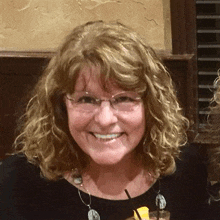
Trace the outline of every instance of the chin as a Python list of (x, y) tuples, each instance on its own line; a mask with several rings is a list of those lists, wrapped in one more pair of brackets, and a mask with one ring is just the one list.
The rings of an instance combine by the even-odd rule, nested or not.
[(110, 153), (106, 155), (100, 155), (95, 157), (91, 157), (92, 161), (93, 161), (97, 164), (105, 166), (109, 166), (116, 165), (123, 161), (126, 157), (126, 155), (121, 155), (117, 154), (116, 156), (116, 154), (112, 155)]

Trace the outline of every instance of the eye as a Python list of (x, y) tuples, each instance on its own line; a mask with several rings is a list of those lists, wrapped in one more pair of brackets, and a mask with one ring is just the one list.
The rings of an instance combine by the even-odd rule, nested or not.
[(135, 102), (136, 100), (132, 97), (126, 95), (122, 95), (114, 98), (114, 103), (126, 103)]
[(88, 95), (84, 95), (80, 97), (78, 97), (76, 101), (77, 101), (77, 103), (81, 104), (85, 103), (86, 104), (96, 104), (97, 102), (95, 97)]

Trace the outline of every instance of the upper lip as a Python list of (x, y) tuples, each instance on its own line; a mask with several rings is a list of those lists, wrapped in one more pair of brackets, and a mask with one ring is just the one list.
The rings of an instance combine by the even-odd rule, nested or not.
[(104, 132), (106, 133), (100, 132), (90, 132), (88, 133), (94, 134), (105, 135), (118, 134), (125, 133), (123, 132)]

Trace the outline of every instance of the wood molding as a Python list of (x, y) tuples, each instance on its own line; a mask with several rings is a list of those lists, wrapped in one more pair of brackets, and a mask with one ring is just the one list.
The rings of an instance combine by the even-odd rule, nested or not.
[[(0, 58), (8, 58), (6, 57), (15, 58), (50, 58), (55, 54), (55, 50), (38, 50), (40, 51), (32, 50), (19, 51), (13, 50), (0, 50)], [(170, 60), (190, 60), (195, 55), (193, 54), (174, 54), (169, 51), (163, 50), (155, 50), (158, 55), (163, 59)]]
[(13, 58), (48, 58), (52, 57), (55, 53), (56, 52), (52, 50), (48, 51), (47, 50), (35, 51), (28, 50), (24, 51), (14, 51), (4, 50), (0, 50), (0, 58), (8, 57)]
[(171, 24), (172, 40), (173, 54), (196, 54), (196, 6), (195, 1), (191, 0), (171, 0), (170, 2), (171, 16)]

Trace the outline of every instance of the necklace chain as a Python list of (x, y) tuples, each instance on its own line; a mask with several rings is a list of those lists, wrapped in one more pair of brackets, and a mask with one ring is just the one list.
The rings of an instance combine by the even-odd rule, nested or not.
[(79, 188), (77, 186), (78, 190), (79, 197), (83, 204), (87, 206), (89, 208), (88, 215), (88, 220), (100, 220), (100, 218), (99, 213), (95, 210), (91, 208), (91, 203), (92, 201), (90, 192), (87, 190), (83, 184), (83, 181), (81, 175), (75, 175), (75, 178), (74, 175), (73, 173), (72, 178), (73, 180), (76, 185), (79, 185), (84, 188), (87, 193), (88, 193), (89, 197), (89, 204), (86, 203), (82, 198), (82, 196)]
[[(77, 186), (78, 190), (79, 197), (83, 204), (87, 206), (89, 208), (88, 215), (88, 220), (100, 220), (100, 218), (99, 213), (95, 210), (91, 208), (91, 204), (92, 200), (90, 192), (86, 189), (83, 183), (83, 181), (81, 175), (77, 174), (77, 175), (73, 173), (71, 176), (73, 180), (73, 182), (77, 185), (78, 185), (83, 188), (88, 193), (89, 197), (89, 203), (87, 203), (83, 200), (79, 187), (78, 188)], [(156, 186), (154, 185), (152, 186), (153, 190), (157, 193), (156, 200), (156, 206), (160, 209), (164, 209), (166, 206), (166, 201), (163, 195), (160, 194), (160, 181), (158, 178), (158, 187), (157, 191), (154, 187)]]
[[(89, 204), (85, 203), (85, 202), (82, 198), (81, 193), (78, 187), (78, 193), (80, 198), (83, 203), (84, 204), (90, 208), (88, 209), (91, 209), (90, 205), (91, 207), (91, 195), (89, 191), (84, 187), (84, 188), (87, 192), (89, 196)], [(83, 187), (83, 184), (79, 185), (82, 187)]]

